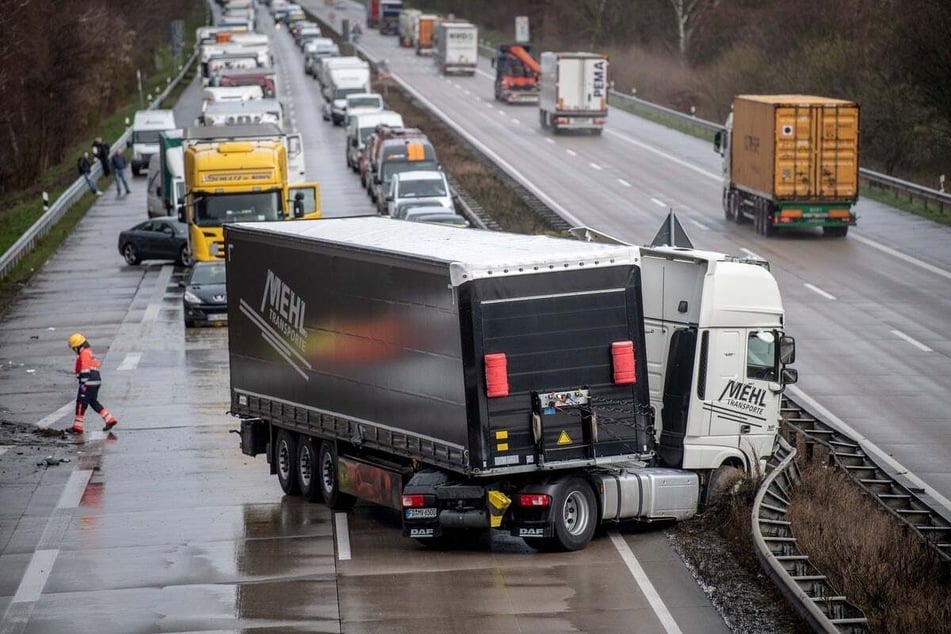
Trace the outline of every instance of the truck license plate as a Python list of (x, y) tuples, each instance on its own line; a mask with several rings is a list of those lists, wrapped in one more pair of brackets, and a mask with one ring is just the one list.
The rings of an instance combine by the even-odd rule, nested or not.
[(404, 510), (406, 519), (414, 519), (427, 518), (431, 519), (437, 517), (437, 509), (433, 507), (429, 508), (412, 508)]

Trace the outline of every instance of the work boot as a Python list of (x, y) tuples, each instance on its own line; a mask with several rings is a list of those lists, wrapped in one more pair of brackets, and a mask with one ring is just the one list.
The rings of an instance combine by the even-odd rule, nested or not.
[(102, 431), (107, 432), (117, 425), (117, 421), (118, 422), (112, 414), (105, 410), (101, 414), (104, 420), (105, 425)]
[(69, 433), (80, 434), (84, 432), (83, 418), (78, 418), (74, 420), (72, 427), (67, 431), (71, 432)]

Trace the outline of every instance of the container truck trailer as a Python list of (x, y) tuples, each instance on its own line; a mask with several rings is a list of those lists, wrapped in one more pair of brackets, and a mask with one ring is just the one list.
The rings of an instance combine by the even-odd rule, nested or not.
[(752, 219), (757, 233), (771, 237), (778, 229), (809, 227), (821, 227), (825, 235), (843, 238), (858, 219), (852, 207), (858, 199), (859, 153), (859, 106), (851, 101), (804, 95), (739, 95), (734, 99), (733, 110), (726, 122), (725, 129), (716, 134), (714, 147), (723, 157), (723, 208), (727, 219), (740, 223), (748, 216)]
[(478, 59), (478, 29), (476, 25), (463, 21), (441, 20), (436, 26), (434, 60), (442, 75), (456, 74), (475, 75)]
[(766, 269), (716, 254), (652, 248), (645, 258), (637, 247), (452, 228), (368, 217), (292, 223), (226, 225), (231, 411), (240, 418), (241, 449), (247, 455), (265, 454), (284, 491), (344, 509), (360, 498), (401, 511), (404, 534), (426, 545), (449, 544), (495, 528), (507, 531), (539, 549), (576, 550), (586, 546), (599, 523), (685, 519), (694, 514), (711, 481), (728, 465), (749, 469), (773, 453), (782, 380), (793, 381), (792, 340), (782, 335), (782, 309), (775, 281)]
[(601, 134), (607, 118), (607, 100), (609, 87), (607, 78), (608, 60), (604, 55), (579, 52), (542, 52), (541, 59), (539, 106), (540, 125), (544, 129), (551, 129), (556, 133), (566, 130), (587, 130), (594, 134)]

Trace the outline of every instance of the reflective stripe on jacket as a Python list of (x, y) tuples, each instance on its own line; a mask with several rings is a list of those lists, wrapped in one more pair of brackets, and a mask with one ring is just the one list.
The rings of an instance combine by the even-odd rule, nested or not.
[(101, 385), (100, 362), (94, 355), (90, 347), (86, 345), (80, 352), (77, 358), (75, 368), (75, 372), (81, 384), (92, 385)]

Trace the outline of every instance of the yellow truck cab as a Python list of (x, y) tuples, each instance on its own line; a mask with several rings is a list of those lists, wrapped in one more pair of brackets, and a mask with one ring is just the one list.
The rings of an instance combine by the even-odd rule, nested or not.
[(265, 222), (295, 219), (315, 219), (320, 217), (319, 189), (316, 183), (303, 183), (290, 186), (288, 182), (286, 147), (281, 138), (253, 135), (257, 126), (224, 126), (212, 128), (192, 128), (187, 131), (184, 146), (186, 196), (179, 210), (179, 218), (188, 225), (189, 248), (195, 262), (223, 259), (223, 224), (238, 221)]

